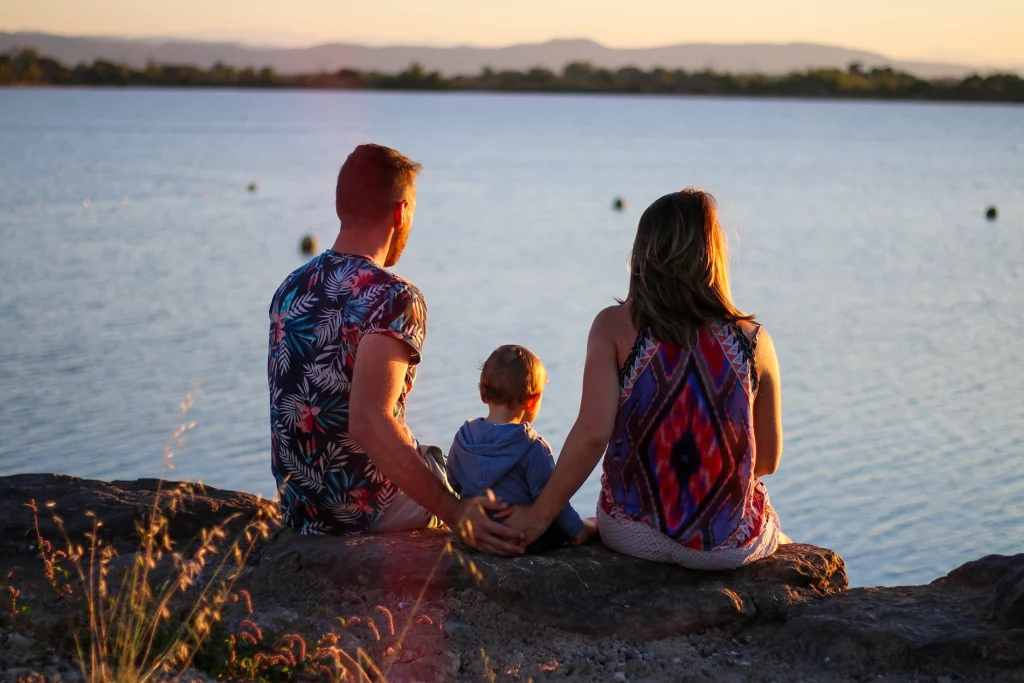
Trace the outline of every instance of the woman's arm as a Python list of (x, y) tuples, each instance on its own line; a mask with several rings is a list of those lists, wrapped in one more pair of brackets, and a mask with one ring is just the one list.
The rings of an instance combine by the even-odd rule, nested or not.
[(619, 389), (617, 357), (613, 334), (616, 306), (598, 313), (590, 330), (584, 372), (581, 404), (578, 416), (567, 438), (550, 479), (542, 492), (532, 505), (514, 509), (505, 522), (511, 526), (522, 531), (525, 535), (521, 545), (528, 545), (543, 533), (591, 473), (603, 454), (612, 433), (618, 405)]
[(778, 362), (772, 339), (763, 328), (758, 335), (755, 351), (755, 364), (758, 374), (758, 389), (754, 400), (753, 413), (755, 444), (755, 457), (754, 476), (759, 477), (772, 474), (777, 470), (783, 449), (783, 436), (781, 414), (781, 386)]

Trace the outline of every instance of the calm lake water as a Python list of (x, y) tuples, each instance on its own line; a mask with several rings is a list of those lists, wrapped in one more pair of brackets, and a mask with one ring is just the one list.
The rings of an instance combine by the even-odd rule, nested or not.
[[(429, 336), (408, 419), (419, 439), (448, 446), (461, 422), (483, 411), (476, 394), (477, 368), (494, 346), (511, 341), (528, 345), (547, 363), (551, 380), (537, 427), (558, 449), (576, 414), (587, 329), (595, 313), (627, 290), (626, 259), (640, 212), (659, 195), (693, 184), (716, 194), (731, 241), (735, 301), (756, 314), (774, 337), (782, 368), (786, 446), (781, 469), (766, 481), (786, 531), (797, 540), (828, 546), (843, 554), (857, 586), (926, 582), (986, 553), (1024, 553), (1024, 107), (609, 97), (187, 91), (1, 90), (0, 114), (0, 473), (51, 471), (106, 479), (159, 475), (162, 447), (179, 422), (178, 405), (194, 383), (202, 381), (189, 417), (197, 422), (170, 475), (272, 496), (265, 368), (268, 303), (281, 278), (304, 261), (296, 247), (302, 234), (313, 233), (328, 247), (337, 231), (332, 198), (337, 168), (355, 144), (371, 140), (396, 147), (425, 164), (412, 240), (398, 271), (418, 284), (430, 304)], [(599, 483), (595, 474), (573, 500), (580, 509), (593, 510)], [(998, 222), (983, 219), (990, 203), (1001, 210)], [(610, 209), (620, 194), (630, 202), (622, 213)]]

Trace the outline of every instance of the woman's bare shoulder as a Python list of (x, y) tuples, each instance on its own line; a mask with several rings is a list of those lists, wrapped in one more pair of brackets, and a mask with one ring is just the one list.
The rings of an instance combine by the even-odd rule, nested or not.
[(759, 368), (773, 368), (777, 366), (777, 359), (773, 340), (767, 330), (759, 323), (755, 321), (739, 320), (736, 324), (744, 334), (754, 345), (754, 355), (755, 361)]
[(636, 332), (631, 313), (631, 309), (628, 302), (607, 307), (599, 312), (595, 318), (593, 325), (593, 330), (605, 336), (616, 338), (623, 336), (635, 336)]
[(754, 350), (754, 356), (756, 364), (762, 374), (770, 374), (774, 376), (778, 374), (778, 361), (773, 339), (767, 330), (759, 327), (756, 332), (756, 344)]
[(762, 325), (756, 321), (742, 320), (738, 320), (736, 324), (748, 339), (753, 342), (759, 339), (762, 334), (766, 335)]
[(610, 343), (614, 346), (617, 365), (621, 365), (625, 360), (636, 339), (638, 332), (632, 318), (631, 307), (628, 302), (607, 307), (598, 313), (594, 321), (591, 331), (591, 341), (599, 340), (603, 343)]

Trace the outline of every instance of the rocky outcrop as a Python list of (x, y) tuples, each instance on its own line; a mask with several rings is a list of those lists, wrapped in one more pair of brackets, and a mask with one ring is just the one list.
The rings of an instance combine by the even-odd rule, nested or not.
[(1024, 553), (1013, 557), (993, 555), (968, 563), (928, 585), (899, 587), (854, 589), (797, 610), (784, 627), (787, 634), (821, 656), (835, 660), (868, 658), (880, 662), (897, 662), (904, 664), (984, 660), (999, 664), (1024, 664), (1024, 629), (1020, 620), (1024, 594)]
[[(197, 536), (200, 530), (231, 520), (229, 530), (241, 529), (259, 510), (270, 511), (277, 506), (254, 495), (199, 485), (146, 479), (107, 482), (53, 474), (23, 474), (0, 477), (0, 553), (13, 554), (28, 552), (36, 542), (32, 512), (25, 504), (34, 499), (38, 507), (40, 528), (45, 538), (60, 540), (62, 535), (53, 518), (55, 514), (61, 519), (69, 538), (79, 541), (93, 529), (94, 518), (85, 513), (92, 512), (103, 524), (100, 533), (120, 551), (138, 549), (136, 525), (152, 507), (158, 491), (162, 485), (161, 507), (166, 510), (171, 500), (170, 491), (181, 486), (184, 505), (169, 518), (168, 532), (173, 540), (188, 540)], [(52, 501), (53, 508), (45, 507)]]
[[(337, 624), (339, 615), (358, 615), (366, 623), (387, 614), (388, 630), (349, 625), (343, 635), (380, 656), (400, 649), (391, 680), (471, 680), (489, 676), (497, 659), (505, 671), (529, 672), (534, 681), (569, 675), (569, 680), (609, 680), (622, 674), (630, 680), (865, 680), (884, 673), (887, 680), (912, 681), (927, 673), (934, 680), (1018, 681), (1024, 658), (1024, 556), (991, 556), (968, 563), (926, 586), (847, 589), (843, 559), (830, 550), (802, 544), (783, 545), (772, 557), (732, 572), (694, 572), (611, 553), (598, 543), (519, 559), (494, 558), (472, 551), (440, 531), (361, 537), (306, 537), (281, 529), (256, 552), (240, 583), (257, 607), (251, 618), (269, 631), (303, 629), (317, 635)], [(73, 539), (92, 529), (91, 510), (103, 521), (105, 534), (123, 553), (132, 551), (136, 523), (153, 504), (158, 481), (104, 482), (49, 475), (0, 476), (0, 545), (8, 565), (26, 565), (34, 551), (31, 513), (23, 504), (34, 498), (40, 506), (44, 535), (58, 537), (44, 504), (52, 500)], [(186, 542), (203, 529), (232, 518), (237, 526), (273, 505), (252, 495), (188, 485), (188, 504), (170, 518), (170, 533), (178, 543)], [(480, 659), (484, 645), (493, 661)]]
[(696, 632), (730, 623), (746, 624), (761, 620), (781, 619), (805, 602), (846, 589), (845, 565), (840, 557), (830, 550), (799, 544), (781, 547), (772, 557), (732, 572), (696, 572), (613, 553), (598, 544), (517, 558), (498, 558), (482, 555), (452, 541), (448, 532), (428, 531), (392, 535), (341, 538), (305, 537), (286, 530), (264, 552), (257, 572), (284, 575), (307, 572), (327, 577), (337, 586), (383, 587), (391, 594), (414, 597), (423, 591), (431, 598), (449, 591), (475, 587), (504, 608), (522, 618), (589, 635), (649, 639)]
[(1002, 556), (993, 556), (977, 562), (991, 564), (996, 558), (1012, 561), (1003, 565), (1003, 569), (990, 596), (990, 606), (996, 618), (1000, 620), (1006, 626), (1024, 629), (1024, 553), (1010, 558), (1006, 558)]

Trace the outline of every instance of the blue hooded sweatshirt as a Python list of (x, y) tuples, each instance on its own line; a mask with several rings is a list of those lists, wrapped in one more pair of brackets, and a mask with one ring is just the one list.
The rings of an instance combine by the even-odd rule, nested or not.
[[(491, 489), (498, 498), (509, 505), (531, 504), (539, 495), (553, 473), (554, 461), (551, 446), (527, 424), (495, 424), (481, 418), (465, 422), (456, 436), (448, 457), (447, 472), (449, 480), (460, 495), (466, 497), (485, 495), (487, 489)], [(572, 538), (583, 530), (583, 522), (571, 505), (567, 504), (556, 517), (555, 522), (564, 533)]]

